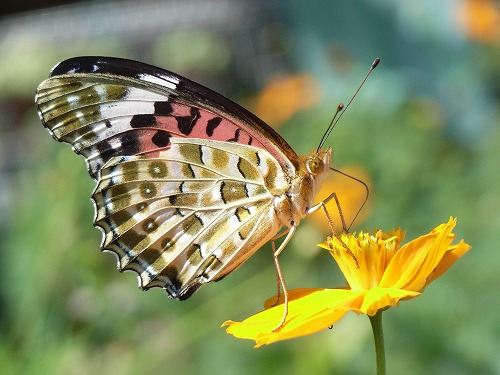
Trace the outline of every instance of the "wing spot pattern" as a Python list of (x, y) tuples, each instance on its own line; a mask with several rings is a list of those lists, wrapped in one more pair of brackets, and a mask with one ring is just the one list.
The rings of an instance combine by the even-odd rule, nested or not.
[(237, 129), (236, 130), (233, 138), (228, 139), (227, 142), (238, 142), (240, 135), (241, 128), (240, 130), (239, 128)]
[(199, 109), (194, 107), (191, 107), (189, 116), (180, 116), (176, 117), (178, 124), (178, 128), (181, 133), (185, 135), (189, 135), (192, 131), (196, 124), (199, 118), (201, 117)]
[(162, 148), (166, 147), (170, 144), (170, 140), (171, 134), (168, 132), (162, 130), (158, 130), (152, 137), (151, 140), (155, 145)]
[(163, 178), (167, 176), (168, 174), (168, 169), (166, 163), (162, 161), (156, 160), (158, 161), (154, 161), (150, 162), (148, 170), (151, 177), (154, 178)]
[(149, 199), (155, 197), (157, 193), (157, 191), (156, 187), (153, 183), (149, 182), (145, 182), (141, 184), (140, 185), (140, 192), (142, 197), (146, 199)]
[(155, 102), (154, 107), (154, 114), (157, 115), (166, 116), (170, 115), (173, 111), (173, 109), (171, 103), (167, 101), (163, 101), (161, 102)]
[(222, 118), (220, 117), (215, 117), (207, 121), (207, 123), (206, 132), (207, 136), (212, 137), (214, 133), (214, 130), (219, 126), (222, 121)]
[(156, 223), (154, 219), (149, 219), (144, 222), (143, 229), (144, 231), (149, 233), (153, 232), (158, 228), (158, 224)]
[(154, 127), (156, 126), (156, 119), (155, 115), (151, 114), (139, 114), (133, 116), (130, 122), (130, 126), (135, 129), (135, 128)]

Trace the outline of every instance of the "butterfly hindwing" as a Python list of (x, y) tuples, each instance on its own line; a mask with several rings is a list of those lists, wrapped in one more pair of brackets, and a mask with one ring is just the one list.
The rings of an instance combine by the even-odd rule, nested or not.
[[(287, 184), (286, 179), (275, 159), (267, 151), (250, 146), (192, 139), (173, 139), (171, 147), (153, 159), (142, 156), (133, 156), (110, 159), (101, 171), (98, 185), (93, 195), (96, 211), (95, 225), (101, 228), (104, 234), (102, 249), (118, 254), (120, 270), (135, 270), (139, 275), (141, 287), (146, 289), (155, 286), (163, 287), (172, 298), (185, 299), (204, 283), (222, 278), (243, 262), (274, 235), (280, 226), (276, 220), (272, 197), (285, 191)], [(270, 192), (266, 185), (270, 178), (274, 179), (274, 191)]]

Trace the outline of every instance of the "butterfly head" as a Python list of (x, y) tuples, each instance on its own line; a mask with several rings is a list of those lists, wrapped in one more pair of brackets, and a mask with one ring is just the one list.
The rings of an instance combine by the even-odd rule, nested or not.
[(306, 162), (306, 166), (307, 170), (311, 175), (316, 176), (325, 174), (330, 168), (332, 157), (332, 150), (333, 149), (329, 148), (325, 150), (327, 151), (318, 150), (313, 153), (307, 158)]
[[(314, 199), (320, 188), (321, 184), (329, 173), (332, 156), (332, 151), (329, 147), (326, 151), (320, 150), (314, 152), (310, 155), (301, 157), (298, 161), (296, 175), (292, 182), (290, 189), (287, 194), (291, 199), (292, 208), (288, 211), (292, 211), (292, 214), (282, 219), (284, 225), (296, 226), (303, 217), (307, 214), (314, 203)], [(284, 208), (278, 211), (288, 214), (287, 210)]]

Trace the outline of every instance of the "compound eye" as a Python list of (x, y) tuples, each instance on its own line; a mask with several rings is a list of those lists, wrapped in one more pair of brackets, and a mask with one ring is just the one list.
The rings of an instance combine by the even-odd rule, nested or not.
[(308, 158), (308, 159), (306, 163), (307, 168), (310, 173), (315, 175), (322, 171), (324, 163), (316, 156)]

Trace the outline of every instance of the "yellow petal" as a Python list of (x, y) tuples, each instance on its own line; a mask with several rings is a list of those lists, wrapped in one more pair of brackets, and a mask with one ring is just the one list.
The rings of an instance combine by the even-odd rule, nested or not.
[(362, 305), (359, 309), (352, 309), (359, 314), (366, 314), (371, 316), (375, 315), (378, 310), (383, 309), (387, 307), (394, 306), (402, 299), (409, 299), (420, 295), (421, 293), (412, 291), (390, 288), (380, 288), (376, 287), (368, 291), (364, 297)]
[(450, 218), (449, 223), (440, 225), (428, 234), (420, 237), (403, 246), (399, 249), (391, 260), (380, 282), (379, 286), (383, 288), (393, 288), (417, 291), (421, 290), (426, 284), (426, 280), (430, 273), (436, 268), (446, 252), (452, 241), (454, 236), (451, 232), (457, 221)]
[(328, 327), (342, 318), (353, 306), (357, 308), (361, 305), (363, 292), (355, 292), (345, 289), (298, 289), (289, 291), (288, 313), (287, 318), (283, 326), (275, 332), (272, 331), (279, 325), (283, 315), (283, 304), (275, 306), (254, 315), (241, 322), (227, 321), (222, 326), (228, 326), (226, 332), (239, 338), (250, 339), (256, 342), (256, 347), (287, 339), (308, 335)]
[(450, 246), (438, 265), (431, 273), (427, 278), (425, 286), (431, 282), (436, 279), (449, 269), (454, 263), (457, 260), (471, 249), (471, 246), (467, 244), (462, 240), (456, 245)]

